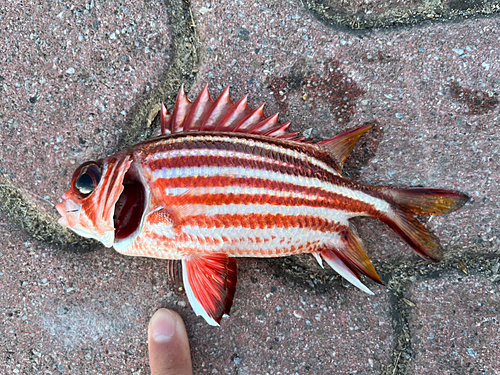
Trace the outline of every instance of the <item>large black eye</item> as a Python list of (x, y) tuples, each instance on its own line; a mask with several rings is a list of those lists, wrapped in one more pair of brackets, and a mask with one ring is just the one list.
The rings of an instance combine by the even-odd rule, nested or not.
[(84, 196), (88, 195), (93, 192), (99, 183), (101, 178), (101, 168), (94, 162), (87, 162), (79, 167), (75, 172), (73, 178), (73, 185), (76, 190)]

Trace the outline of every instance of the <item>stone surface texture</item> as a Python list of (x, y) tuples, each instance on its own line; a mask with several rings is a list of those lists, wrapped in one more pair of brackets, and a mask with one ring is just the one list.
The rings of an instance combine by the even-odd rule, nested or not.
[(500, 334), (500, 323), (497, 309), (499, 302), (499, 285), (485, 279), (473, 276), (469, 277), (454, 277), (444, 277), (438, 280), (430, 280), (420, 281), (412, 285), (409, 292), (409, 297), (416, 305), (410, 313), (410, 329), (414, 334), (414, 340), (415, 360), (411, 367), (410, 374), (456, 374), (457, 369), (461, 369), (462, 373), (493, 374), (499, 370), (498, 361), (499, 349), (496, 343)]
[[(75, 167), (83, 162), (111, 152), (117, 148), (130, 111), (160, 80), (162, 71), (170, 58), (171, 36), (169, 32), (168, 9), (162, 1), (144, 2), (129, 1), (110, 3), (80, 1), (66, 4), (46, 2), (39, 6), (24, 4), (14, 8), (6, 1), (1, 6), (1, 29), (2, 49), (0, 81), (2, 88), (0, 103), (2, 110), (2, 124), (0, 158), (0, 171), (9, 176), (16, 185), (53, 201), (57, 200), (62, 190), (58, 181), (70, 177)], [(23, 168), (13, 167), (22, 161)], [(56, 168), (60, 177), (52, 175)]]
[[(300, 0), (180, 1), (136, 1), (18, 2), (0, 1), (0, 149), (0, 374), (148, 374), (147, 327), (150, 317), (160, 306), (176, 309), (186, 321), (195, 374), (500, 374), (499, 326), (500, 232), (498, 133), (500, 126), (500, 19), (496, 14), (480, 17), (482, 2), (442, 1), (442, 7), (465, 7), (471, 17), (436, 22), (428, 21), (404, 28), (387, 21), (386, 28), (357, 30), (337, 25)], [(144, 133), (130, 131), (130, 123), (139, 119), (145, 130), (153, 119), (158, 103), (144, 112), (141, 105), (160, 95), (168, 103), (176, 93), (164, 83), (167, 76), (183, 81), (192, 100), (207, 82), (213, 99), (229, 84), (234, 100), (248, 93), (251, 107), (266, 101), (266, 113), (280, 112), (281, 122), (292, 121), (292, 129), (316, 141), (368, 122), (375, 128), (362, 139), (345, 167), (347, 176), (359, 182), (375, 185), (425, 186), (461, 190), (472, 198), (459, 212), (431, 219), (427, 224), (438, 236), (447, 252), (441, 264), (431, 264), (419, 259), (390, 229), (373, 219), (363, 218), (354, 222), (386, 286), (366, 282), (376, 295), (369, 296), (346, 284), (330, 269), (322, 270), (309, 255), (273, 260), (239, 259), (238, 286), (231, 317), (223, 320), (220, 328), (211, 327), (194, 314), (180, 285), (169, 281), (167, 261), (123, 257), (111, 249), (89, 244), (90, 251), (80, 251), (79, 238), (56, 240), (37, 229), (58, 218), (54, 206), (68, 188), (72, 172), (79, 163), (113, 154), (131, 139), (140, 140)], [(194, 50), (195, 67), (179, 64), (184, 55), (179, 46)], [(379, 0), (369, 4), (377, 15), (395, 0)], [(333, 2), (348, 14), (363, 2)], [(400, 1), (398, 7), (410, 11), (421, 2)]]

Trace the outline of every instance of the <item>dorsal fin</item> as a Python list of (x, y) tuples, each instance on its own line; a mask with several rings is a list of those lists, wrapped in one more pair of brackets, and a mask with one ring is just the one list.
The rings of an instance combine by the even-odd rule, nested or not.
[[(312, 143), (306, 140), (297, 133), (292, 133), (288, 131), (290, 123), (280, 124), (278, 120), (278, 113), (265, 117), (263, 109), (264, 103), (252, 110), (247, 105), (247, 95), (233, 103), (229, 94), (229, 86), (224, 89), (215, 101), (211, 99), (208, 90), (208, 85), (205, 85), (198, 97), (192, 103), (187, 97), (183, 87), (180, 88), (172, 114), (167, 111), (163, 105), (161, 111), (161, 130), (163, 135), (186, 132), (205, 131), (234, 132), (267, 136), (301, 142)], [(317, 143), (322, 149), (329, 153), (336, 162), (340, 171), (358, 139), (370, 129), (372, 125), (365, 126), (343, 133), (334, 137)]]
[(182, 86), (179, 92), (174, 106), (173, 113), (169, 113), (163, 105), (161, 111), (161, 133), (165, 135), (185, 132), (204, 131), (233, 132), (261, 135), (278, 138), (300, 141), (304, 139), (297, 134), (288, 132), (289, 123), (279, 124), (277, 113), (267, 117), (263, 113), (263, 104), (252, 110), (248, 107), (246, 95), (233, 104), (229, 95), (229, 86), (224, 89), (215, 101), (211, 100), (207, 84), (194, 102), (189, 101)]
[(214, 103), (211, 99), (209, 95), (208, 88), (208, 83), (193, 103), (189, 111), (186, 116), (183, 126), (184, 131), (199, 131), (201, 122), (202, 122), (205, 114), (210, 111)]
[(210, 131), (214, 129), (227, 111), (233, 104), (230, 98), (229, 91), (230, 87), (228, 85), (221, 93), (214, 103), (213, 107), (205, 115), (200, 126), (200, 131)]
[(364, 125), (364, 126), (348, 131), (326, 140), (321, 141), (316, 144), (329, 153), (337, 163), (341, 170), (342, 170), (344, 164), (355, 145), (360, 138), (362, 136), (374, 126), (371, 125)]
[(171, 121), (171, 115), (166, 108), (162, 102), (161, 109), (161, 134), (166, 135), (166, 134), (170, 134), (171, 132), (169, 128)]

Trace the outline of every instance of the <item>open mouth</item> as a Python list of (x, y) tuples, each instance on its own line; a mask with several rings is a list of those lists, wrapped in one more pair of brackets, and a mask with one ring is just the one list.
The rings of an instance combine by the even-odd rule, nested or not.
[(139, 228), (145, 208), (145, 190), (141, 182), (129, 171), (125, 175), (123, 182), (124, 189), (117, 202), (115, 205), (114, 217), (115, 237), (115, 243), (128, 237), (134, 233)]

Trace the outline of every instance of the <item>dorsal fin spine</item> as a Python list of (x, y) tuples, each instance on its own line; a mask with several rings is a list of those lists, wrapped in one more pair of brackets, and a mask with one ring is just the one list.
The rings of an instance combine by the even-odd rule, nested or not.
[(243, 118), (234, 128), (234, 131), (239, 132), (244, 132), (246, 131), (256, 124), (261, 121), (265, 118), (263, 109), (265, 105), (266, 104), (262, 104), (256, 108), (249, 113), (247, 117)]
[(293, 133), (289, 133), (279, 137), (282, 139), (285, 139), (297, 141), (300, 141), (306, 138), (302, 137), (297, 137), (299, 134), (299, 132), (295, 132)]
[(162, 102), (161, 107), (161, 133), (162, 135), (171, 134), (171, 121), (172, 117)]
[(171, 121), (171, 127), (172, 133), (177, 133), (183, 131), (184, 127), (184, 122), (187, 114), (191, 106), (191, 103), (187, 97), (184, 90), (184, 86), (182, 85), (179, 91), (174, 108)]
[(234, 126), (242, 117), (246, 117), (247, 113), (251, 110), (248, 108), (247, 101), (248, 95), (246, 95), (235, 103), (233, 105), (227, 112), (217, 125), (214, 131), (223, 131), (224, 129), (228, 130)]
[(290, 126), (291, 122), (288, 122), (280, 126), (277, 126), (269, 130), (265, 133), (264, 134), (265, 136), (276, 137), (281, 137), (281, 136), (286, 134), (286, 129)]
[(206, 84), (202, 91), (196, 99), (192, 104), (184, 122), (183, 129), (185, 131), (194, 131), (199, 129), (200, 122), (203, 120), (205, 113), (210, 111), (211, 107), (213, 106), (213, 102), (209, 95), (208, 88), (208, 84)]
[(256, 124), (252, 127), (249, 130), (250, 133), (259, 134), (267, 132), (269, 129), (277, 124), (279, 124), (277, 120), (279, 115), (279, 113), (275, 113), (274, 115), (268, 117)]
[(227, 86), (220, 94), (209, 111), (205, 115), (202, 120), (200, 126), (200, 131), (207, 130), (214, 130), (211, 127), (215, 128), (219, 120), (223, 117), (226, 112), (233, 104), (230, 98), (230, 86)]

